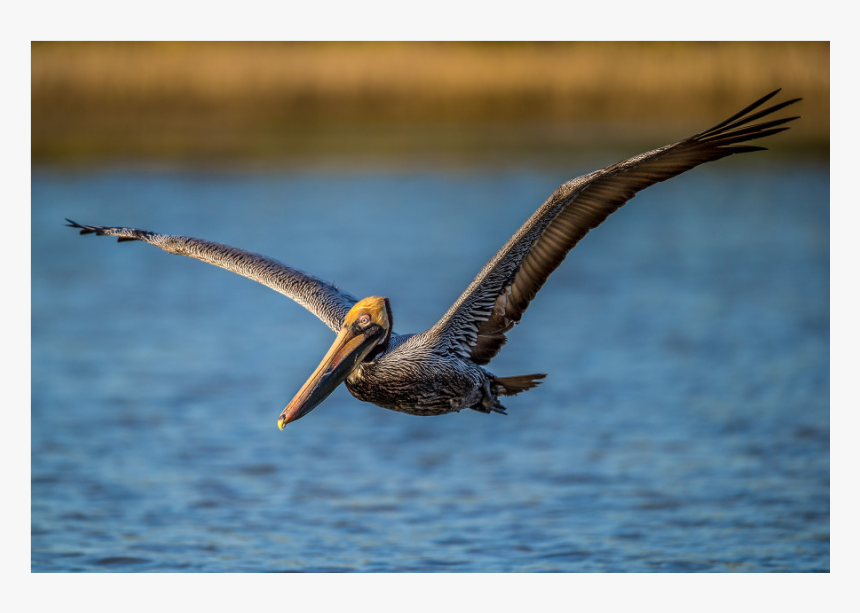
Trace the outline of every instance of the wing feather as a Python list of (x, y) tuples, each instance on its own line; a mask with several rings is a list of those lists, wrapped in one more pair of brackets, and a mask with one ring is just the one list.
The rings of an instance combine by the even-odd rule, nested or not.
[(132, 228), (94, 226), (82, 225), (68, 219), (68, 226), (80, 229), (81, 234), (92, 234), (117, 237), (119, 242), (138, 240), (153, 245), (173, 254), (188, 256), (225, 269), (258, 282), (290, 298), (313, 313), (335, 332), (339, 331), (343, 320), (350, 308), (357, 302), (356, 298), (332, 284), (293, 268), (271, 258), (218, 243), (190, 237), (165, 235)]
[(641, 190), (682, 173), (698, 165), (734, 154), (762, 150), (760, 146), (738, 144), (773, 135), (789, 128), (782, 126), (798, 117), (784, 118), (751, 124), (798, 101), (793, 99), (756, 111), (781, 90), (776, 90), (708, 130), (670, 145), (641, 154), (562, 184), (488, 263), (440, 321), (425, 333), (438, 344), (482, 365), (488, 363), (499, 351), (506, 341), (506, 333), (517, 323), (548, 277), (582, 238)]

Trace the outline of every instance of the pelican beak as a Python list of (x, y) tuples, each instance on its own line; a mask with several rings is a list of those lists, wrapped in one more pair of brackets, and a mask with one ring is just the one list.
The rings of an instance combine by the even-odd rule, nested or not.
[(279, 429), (283, 429), (286, 424), (299, 419), (311, 411), (333, 392), (335, 388), (347, 378), (378, 343), (379, 335), (369, 335), (358, 332), (350, 326), (343, 326), (334, 343), (313, 374), (279, 416), (278, 423)]

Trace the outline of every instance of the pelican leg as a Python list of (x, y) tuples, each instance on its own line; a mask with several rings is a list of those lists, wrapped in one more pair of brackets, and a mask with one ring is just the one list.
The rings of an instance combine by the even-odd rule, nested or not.
[(480, 403), (470, 407), (473, 410), (487, 414), (495, 412), (505, 415), (507, 415), (505, 407), (501, 405), (496, 394), (492, 391), (489, 378), (486, 378), (481, 387), (482, 397)]

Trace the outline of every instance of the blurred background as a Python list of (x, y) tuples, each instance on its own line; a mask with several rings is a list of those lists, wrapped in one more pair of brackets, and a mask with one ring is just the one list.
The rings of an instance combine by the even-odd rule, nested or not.
[[(31, 570), (35, 572), (299, 571), (424, 572), (828, 572), (830, 566), (829, 234), (829, 43), (59, 43), (32, 43), (31, 308)], [(388, 295), (398, 333), (422, 331), (437, 321), (489, 259), (559, 184), (573, 177), (704, 130), (780, 86), (778, 100), (804, 98), (779, 116), (803, 115), (788, 131), (767, 139), (765, 151), (705, 165), (645, 191), (579, 244), (549, 280), (489, 370), (501, 376), (545, 372), (544, 385), (508, 401), (508, 417), (470, 412), (421, 419), (360, 403), (341, 388), (310, 415), (278, 432), (275, 419), (330, 347), (332, 333), (304, 309), (261, 285), (187, 258), (169, 256), (148, 245), (78, 235), (63, 219), (201, 237), (265, 254), (336, 283), (357, 296)]]
[(829, 141), (829, 43), (761, 43), (572, 43), (217, 43), (32, 43), (32, 152), (34, 162), (143, 160), (148, 161), (294, 160), (331, 162), (332, 156), (358, 157), (365, 161), (431, 157), (439, 160), (484, 159), (488, 155), (541, 154), (549, 158), (568, 151), (666, 139), (666, 134), (684, 135), (778, 87), (804, 95), (803, 119), (778, 144), (826, 154)]

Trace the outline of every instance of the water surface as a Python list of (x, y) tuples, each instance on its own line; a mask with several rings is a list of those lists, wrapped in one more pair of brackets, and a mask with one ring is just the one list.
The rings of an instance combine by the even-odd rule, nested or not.
[(35, 171), (32, 178), (32, 571), (247, 571), (527, 572), (538, 571), (829, 571), (829, 175), (826, 167), (794, 163), (780, 166), (729, 161), (699, 169), (648, 190), (583, 241), (548, 282), (489, 369), (500, 375), (548, 372), (543, 386), (507, 401), (508, 417), (466, 411), (433, 419), (402, 415), (357, 401), (341, 388), (309, 416), (279, 432), (276, 417), (320, 360), (333, 338), (323, 323), (278, 293), (225, 271), (145, 245), (85, 236), (62, 226), (64, 216), (87, 224), (120, 225), (207, 238), (266, 254), (339, 284), (357, 296), (390, 296), (397, 332), (425, 330), (441, 316), (482, 266), (559, 183), (591, 168), (411, 172), (292, 170), (279, 172)]

